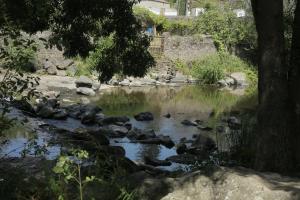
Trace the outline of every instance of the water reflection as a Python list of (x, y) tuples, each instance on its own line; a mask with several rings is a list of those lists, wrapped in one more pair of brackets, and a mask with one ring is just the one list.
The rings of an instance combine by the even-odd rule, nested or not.
[[(182, 87), (165, 87), (131, 88), (118, 88), (108, 91), (93, 99), (96, 104), (103, 108), (106, 115), (128, 115), (131, 119), (132, 126), (142, 129), (154, 129), (157, 134), (169, 135), (177, 144), (181, 138), (192, 139), (194, 134), (205, 134), (215, 139), (215, 134), (202, 132), (195, 127), (188, 127), (181, 124), (184, 119), (205, 121), (208, 125), (213, 126), (219, 120), (219, 116), (226, 111), (239, 110), (248, 107), (252, 107), (255, 103), (255, 98), (250, 98), (247, 96), (237, 96), (225, 91), (221, 91), (215, 88), (210, 87), (190, 86)], [(155, 158), (163, 159), (176, 154), (175, 148), (170, 149), (157, 145), (146, 145), (129, 143), (127, 139), (121, 139), (116, 145), (123, 146), (126, 150), (126, 156), (133, 160), (142, 160), (145, 155)], [(133, 117), (136, 113), (147, 111), (154, 113), (154, 120), (150, 122), (138, 122)], [(172, 114), (170, 119), (163, 117), (168, 113)], [(211, 115), (212, 111), (214, 114), (213, 118)]]

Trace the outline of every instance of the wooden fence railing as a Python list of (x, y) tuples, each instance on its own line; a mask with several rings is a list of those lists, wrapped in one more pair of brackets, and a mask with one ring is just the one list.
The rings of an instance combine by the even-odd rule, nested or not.
[(154, 56), (161, 56), (163, 54), (164, 50), (164, 37), (160, 36), (157, 36), (153, 37), (152, 41), (151, 41), (149, 49), (150, 53)]

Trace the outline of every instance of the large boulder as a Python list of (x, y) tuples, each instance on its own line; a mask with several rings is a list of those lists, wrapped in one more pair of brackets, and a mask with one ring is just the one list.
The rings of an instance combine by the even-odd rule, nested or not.
[(233, 80), (234, 78), (235, 85), (240, 88), (244, 88), (248, 86), (247, 77), (245, 73), (243, 72), (234, 72), (236, 73), (232, 73), (230, 76)]
[(92, 88), (93, 86), (93, 80), (92, 80), (86, 76), (80, 76), (79, 79), (78, 78), (75, 82), (77, 88)]
[(131, 120), (126, 116), (112, 116), (110, 117), (106, 117), (99, 122), (102, 125), (112, 124), (121, 123), (125, 123)]
[(119, 85), (124, 86), (129, 86), (131, 82), (127, 79), (122, 80), (124, 81), (119, 82)]
[(152, 121), (154, 118), (152, 113), (148, 112), (143, 112), (141, 113), (140, 113), (134, 116), (134, 118), (138, 121)]
[(96, 93), (95, 92), (92, 88), (84, 87), (78, 87), (76, 90), (77, 93), (82, 95), (91, 96), (95, 96)]
[(65, 70), (70, 66), (74, 64), (74, 61), (72, 60), (67, 59), (67, 60), (60, 61), (60, 62), (57, 61), (53, 64), (55, 64), (58, 70)]

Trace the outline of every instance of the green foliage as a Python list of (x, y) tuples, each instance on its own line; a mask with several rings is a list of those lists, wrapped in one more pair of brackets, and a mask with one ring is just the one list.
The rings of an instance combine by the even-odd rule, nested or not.
[(218, 54), (213, 54), (205, 57), (201, 59), (194, 61), (191, 63), (192, 67), (191, 74), (202, 82), (208, 84), (213, 84), (222, 79), (227, 74), (228, 74), (241, 71), (246, 73), (250, 79), (251, 85), (256, 85), (257, 81), (257, 75), (253, 66), (250, 65), (236, 56), (228, 54), (229, 53), (216, 53)]
[(70, 157), (66, 156), (60, 156), (56, 165), (53, 169), (54, 172), (59, 175), (59, 180), (56, 184), (53, 180), (51, 183), (53, 189), (58, 195), (58, 199), (62, 200), (66, 198), (66, 193), (65, 195), (60, 188), (56, 186), (60, 185), (64, 187), (73, 182), (77, 185), (79, 193), (79, 199), (81, 200), (85, 199), (83, 197), (84, 188), (87, 184), (96, 180), (96, 176), (90, 176), (82, 177), (82, 167), (89, 157), (89, 155), (87, 151), (79, 150), (74, 150), (72, 153), (72, 160)]
[(19, 71), (34, 72), (35, 70), (34, 65), (37, 47), (34, 41), (30, 39), (25, 39), (27, 38), (23, 37), (17, 33), (9, 33), (8, 35), (6, 34), (0, 34), (0, 36), (4, 37), (2, 41), (0, 41), (0, 43), (3, 43), (3, 47), (0, 48), (0, 58), (2, 58), (2, 60), (0, 60), (0, 65), (2, 65), (2, 67), (7, 68), (13, 69)]
[(178, 11), (178, 15), (183, 16), (185, 16), (186, 12), (186, 5), (187, 1), (185, 0), (178, 0), (178, 9), (177, 7)]
[(8, 112), (9, 114), (10, 108), (10, 103), (18, 98), (25, 104), (29, 102), (31, 98), (35, 96), (35, 86), (38, 85), (39, 78), (28, 76), (24, 76), (22, 73), (18, 72), (12, 72), (8, 70), (7, 70), (3, 78), (0, 82), (0, 105), (1, 109), (0, 114), (0, 135), (1, 137), (2, 133), (13, 125), (15, 121), (15, 119), (10, 119), (6, 116)]
[(211, 62), (207, 62), (207, 60), (203, 60), (203, 61), (198, 62), (193, 65), (192, 73), (194, 77), (196, 77), (201, 83), (208, 84), (215, 84), (220, 80), (224, 78), (224, 72), (222, 68), (219, 67), (221, 66), (215, 65), (216, 63)]
[(194, 28), (193, 21), (188, 19), (183, 19), (179, 20), (172, 20), (166, 21), (168, 22), (164, 24), (164, 30), (169, 32), (173, 34), (180, 35), (189, 35), (194, 33)]
[(43, 0), (39, 1), (35, 0), (21, 1), (0, 0), (1, 9), (0, 18), (0, 23), (1, 31), (8, 27), (12, 27), (18, 31), (22, 31), (33, 33), (39, 30), (51, 30), (51, 35), (49, 41), (51, 45), (56, 45), (58, 49), (63, 50), (66, 56), (70, 56), (74, 57), (79, 55), (84, 58), (88, 56), (90, 51), (93, 51), (97, 45), (96, 40), (114, 34), (114, 47), (111, 51), (118, 57), (117, 65), (111, 66), (107, 64), (104, 68), (98, 67), (97, 69), (101, 74), (99, 79), (105, 81), (111, 78), (113, 74), (120, 71), (126, 75), (139, 76), (144, 75), (148, 68), (154, 65), (154, 60), (148, 51), (148, 47), (150, 43), (148, 36), (142, 33), (142, 26), (133, 15), (132, 8), (136, 1), (134, 0), (104, 0), (100, 1), (96, 0), (85, 1), (79, 0), (63, 0), (59, 1), (53, 0)]
[(181, 59), (177, 59), (172, 63), (174, 64), (176, 69), (183, 73), (185, 75), (189, 75), (191, 74), (189, 66), (185, 62), (180, 60)]
[(90, 52), (89, 56), (87, 59), (87, 64), (90, 69), (98, 71), (99, 75), (99, 79), (102, 81), (108, 81), (115, 74), (119, 74), (137, 76), (141, 76), (145, 74), (148, 69), (155, 63), (153, 58), (145, 47), (150, 43), (147, 37), (142, 36), (133, 41), (128, 44), (124, 50), (120, 51), (117, 42), (118, 44), (115, 34), (113, 34), (107, 37), (101, 37), (97, 42), (95, 50)]
[(256, 35), (253, 20), (247, 19), (241, 19), (237, 18), (233, 12), (225, 7), (224, 9), (212, 9), (208, 10), (203, 14), (196, 19), (194, 26), (194, 31), (198, 33), (206, 34), (211, 35), (219, 51), (229, 51), (237, 44), (241, 44), (245, 43), (255, 47), (256, 42)]
[(158, 27), (163, 28), (164, 24), (168, 23), (167, 22), (167, 18), (166, 17), (161, 15), (157, 15), (149, 10), (145, 8), (138, 6), (134, 6), (133, 11), (135, 16), (141, 23), (152, 24)]

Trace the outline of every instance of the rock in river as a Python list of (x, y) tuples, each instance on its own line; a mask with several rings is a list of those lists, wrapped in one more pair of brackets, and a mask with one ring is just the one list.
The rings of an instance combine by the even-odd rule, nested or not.
[(77, 88), (82, 88), (80, 87), (87, 88), (92, 88), (93, 86), (93, 80), (92, 80), (89, 78), (85, 76), (80, 76), (79, 79), (78, 78), (75, 82)]
[(198, 124), (189, 120), (184, 120), (180, 123), (187, 126), (197, 126)]
[(76, 90), (77, 93), (80, 94), (88, 96), (95, 96), (95, 92), (92, 88), (82, 87), (78, 87)]
[(131, 120), (126, 116), (119, 116), (117, 117), (106, 117), (99, 122), (100, 124), (105, 125), (109, 124), (113, 124), (121, 122), (121, 123), (125, 123)]
[(144, 158), (145, 164), (151, 165), (154, 166), (170, 166), (173, 164), (169, 161), (156, 159), (154, 158), (150, 158), (149, 156), (145, 156)]
[(141, 113), (140, 113), (134, 116), (134, 118), (138, 121), (152, 121), (154, 118), (152, 113), (148, 112), (143, 112)]

